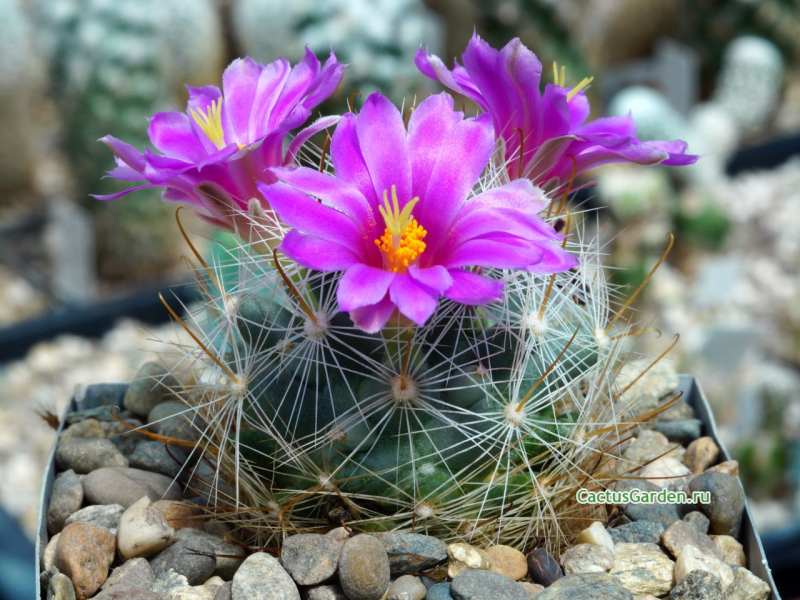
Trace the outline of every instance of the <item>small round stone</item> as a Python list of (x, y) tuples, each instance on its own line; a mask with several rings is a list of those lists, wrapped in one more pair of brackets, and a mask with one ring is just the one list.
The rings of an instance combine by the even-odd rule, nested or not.
[(567, 550), (561, 556), (561, 562), (565, 575), (584, 573), (602, 572), (606, 572), (610, 570), (614, 563), (614, 554), (606, 547), (593, 544), (578, 544)]
[(771, 595), (771, 589), (769, 585), (746, 568), (737, 568), (733, 580), (727, 591), (727, 598), (732, 599), (767, 600)]
[(174, 534), (174, 530), (169, 525), (161, 514), (152, 505), (150, 499), (144, 495), (140, 500), (136, 502), (125, 511), (120, 518), (117, 537), (117, 543), (120, 555), (124, 558), (145, 557), (152, 555), (168, 546)]
[(151, 429), (157, 434), (190, 441), (197, 441), (199, 437), (198, 432), (193, 423), (199, 423), (199, 418), (193, 409), (180, 402), (165, 402), (155, 406), (148, 414), (147, 419)]
[(91, 597), (106, 580), (109, 568), (114, 558), (116, 543), (115, 537), (106, 529), (84, 522), (76, 522), (65, 526), (59, 537), (55, 553), (55, 566), (62, 573), (70, 578), (74, 584), (77, 600), (84, 600)]
[(157, 473), (173, 478), (180, 474), (186, 461), (186, 454), (179, 448), (173, 447), (168, 450), (163, 443), (154, 441), (141, 441), (135, 448), (129, 458), (129, 467), (141, 469)]
[(147, 496), (153, 501), (164, 499), (176, 500), (180, 499), (180, 490), (173, 480), (163, 475), (131, 468), (113, 467), (97, 469), (88, 474), (83, 482), (85, 497), (90, 504), (119, 504), (125, 508), (129, 507), (143, 496)]
[(661, 549), (658, 545), (645, 543), (636, 544), (628, 543), (621, 543), (615, 545), (615, 557), (613, 566), (610, 572), (631, 594), (638, 595), (651, 594), (657, 596), (662, 596), (668, 593), (673, 586), (673, 571), (675, 564)]
[(604, 546), (611, 551), (613, 556), (614, 550), (614, 542), (611, 536), (601, 522), (595, 521), (587, 528), (582, 531), (577, 537), (575, 541), (576, 544), (592, 544)]
[(716, 558), (721, 558), (721, 554), (714, 543), (709, 536), (703, 533), (696, 527), (690, 523), (683, 521), (679, 521), (674, 523), (662, 533), (661, 540), (662, 546), (667, 549), (673, 558), (677, 558), (686, 546), (692, 546), (707, 554)]
[(692, 546), (686, 546), (682, 551), (675, 562), (674, 567), (674, 580), (680, 581), (691, 572), (697, 570), (704, 570), (716, 576), (720, 583), (723, 591), (725, 591), (731, 583), (733, 579), (733, 572), (730, 566), (725, 563), (721, 560), (707, 554)]
[(679, 443), (688, 443), (700, 437), (702, 426), (702, 422), (698, 419), (684, 419), (680, 420), (657, 422), (654, 427), (655, 431), (662, 433), (671, 441)]
[(719, 456), (720, 450), (718, 446), (711, 437), (705, 436), (692, 441), (689, 445), (684, 460), (684, 464), (695, 474), (700, 474), (715, 463)]
[(56, 452), (56, 462), (59, 468), (63, 470), (72, 469), (75, 473), (84, 474), (106, 467), (127, 467), (129, 463), (113, 443), (105, 439), (89, 438), (91, 439), (76, 438), (59, 443)]
[(339, 555), (342, 545), (333, 538), (318, 534), (299, 534), (287, 538), (284, 542), (281, 553), (281, 563), (297, 584), (305, 586), (319, 584), (331, 578), (339, 567)]
[(427, 590), (423, 583), (416, 577), (409, 575), (403, 575), (393, 582), (386, 594), (386, 600), (423, 600), (427, 594)]
[(70, 469), (59, 474), (56, 478), (53, 487), (47, 514), (48, 531), (52, 534), (60, 532), (63, 528), (68, 517), (80, 508), (83, 502), (84, 492), (82, 483), (75, 471)]
[(701, 511), (691, 511), (684, 516), (683, 521), (691, 524), (697, 528), (702, 533), (707, 534), (710, 526), (710, 521)]
[(339, 574), (340, 582), (345, 593), (351, 600), (379, 600), (388, 589), (390, 581), (390, 569), (388, 556), (381, 542), (369, 535), (359, 534), (348, 540), (342, 547), (339, 562)]
[(126, 409), (140, 416), (147, 416), (149, 412), (155, 405), (175, 397), (175, 392), (180, 388), (178, 380), (161, 364), (154, 362), (147, 362), (139, 370), (135, 378), (130, 384), (124, 397), (123, 404)]
[(79, 521), (88, 522), (107, 529), (113, 534), (117, 535), (118, 525), (121, 516), (125, 510), (121, 505), (115, 504), (110, 505), (94, 505), (83, 508), (75, 512), (67, 518), (66, 524)]
[(125, 562), (120, 566), (113, 570), (106, 581), (100, 588), (104, 590), (117, 585), (127, 585), (149, 590), (155, 579), (155, 575), (147, 560), (143, 558), (134, 558)]
[(188, 581), (186, 577), (177, 573), (170, 569), (158, 575), (151, 586), (151, 590), (163, 596), (167, 596), (173, 589), (189, 587)]
[(560, 565), (544, 548), (536, 548), (527, 555), (528, 570), (534, 583), (538, 583), (547, 588), (564, 575)]
[(709, 572), (702, 570), (694, 570), (685, 575), (677, 585), (670, 591), (669, 598), (672, 600), (722, 600), (722, 590), (719, 579)]
[(698, 504), (699, 508), (710, 519), (710, 532), (719, 535), (729, 535), (735, 538), (739, 536), (745, 499), (743, 490), (739, 482), (728, 474), (713, 473), (704, 473), (693, 478), (688, 487), (690, 492), (710, 491), (711, 504)]
[(528, 572), (528, 567), (525, 555), (517, 549), (504, 545), (494, 545), (487, 549), (490, 561), (490, 565), (489, 570), (506, 576), (516, 581), (520, 580), (527, 576)]
[(732, 537), (727, 535), (713, 535), (708, 537), (710, 537), (719, 551), (721, 557), (724, 562), (741, 567), (745, 567), (747, 563), (742, 544)]
[(186, 577), (191, 586), (199, 585), (211, 577), (216, 567), (216, 559), (214, 555), (214, 548), (206, 541), (198, 537), (191, 540), (187, 539), (179, 540), (150, 559), (150, 564), (156, 576), (170, 569)]
[(76, 600), (75, 590), (72, 582), (67, 576), (61, 573), (57, 573), (52, 577), (50, 579), (47, 591), (47, 600)]
[(258, 598), (269, 598), (269, 600), (300, 600), (300, 595), (297, 587), (291, 577), (283, 568), (277, 559), (266, 553), (260, 552), (248, 557), (234, 575), (232, 589), (232, 600), (254, 600)]
[(615, 543), (659, 543), (661, 535), (666, 528), (661, 523), (641, 520), (643, 521), (636, 521), (615, 527), (608, 530), (610, 536)]
[(246, 553), (241, 547), (227, 542), (220, 536), (209, 533), (205, 531), (193, 528), (185, 528), (176, 532), (173, 538), (173, 543), (182, 540), (192, 540), (196, 538), (201, 538), (211, 545), (216, 556), (216, 567), (213, 575), (218, 576), (227, 581), (231, 580), (238, 569), (246, 557)]
[(349, 600), (339, 584), (323, 584), (321, 585), (313, 586), (303, 590), (303, 600)]
[(43, 553), (42, 557), (43, 569), (48, 572), (54, 565), (55, 557), (55, 552), (57, 545), (58, 538), (60, 537), (60, 533), (52, 537), (47, 544)]
[(606, 573), (589, 573), (564, 576), (542, 592), (535, 596), (535, 600), (632, 600), (632, 595), (622, 584), (618, 579)]
[(121, 584), (102, 591), (97, 595), (92, 597), (92, 600), (166, 600), (170, 596), (162, 596), (148, 589), (143, 588), (127, 584)]
[(426, 597), (426, 600), (453, 600), (453, 597), (451, 593), (451, 583), (447, 582), (443, 582), (435, 585), (428, 589)]
[(413, 573), (433, 567), (447, 560), (447, 544), (435, 537), (421, 534), (388, 532), (384, 533), (373, 534), (383, 545), (389, 557), (391, 575), (396, 576)]
[(488, 570), (490, 566), (490, 561), (488, 553), (484, 550), (465, 543), (455, 543), (449, 545), (446, 550), (449, 560), (447, 573), (449, 578), (453, 578), (463, 571), (471, 569), (482, 570)]
[(497, 600), (501, 598), (505, 600), (528, 600), (528, 593), (522, 586), (509, 578), (494, 572), (481, 570), (467, 570), (458, 574), (452, 582), (451, 593), (456, 600)]
[(153, 503), (153, 507), (165, 518), (168, 523), (176, 532), (185, 528), (191, 528), (200, 529), (203, 525), (202, 519), (197, 518), (203, 515), (203, 511), (201, 508), (192, 506), (186, 502), (169, 500), (160, 500)]

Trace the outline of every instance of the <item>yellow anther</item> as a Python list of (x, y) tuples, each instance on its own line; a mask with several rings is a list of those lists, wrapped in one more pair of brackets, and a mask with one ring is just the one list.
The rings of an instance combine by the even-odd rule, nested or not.
[[(565, 66), (561, 66), (560, 75), (557, 63), (554, 61), (553, 66), (554, 84), (560, 87), (566, 87), (566, 79)], [(586, 88), (592, 83), (594, 77), (590, 77), (586, 78), (583, 78), (579, 84), (569, 91), (566, 98), (568, 102), (576, 95)]]
[(396, 272), (404, 272), (424, 251), (427, 245), (421, 240), (428, 234), (411, 215), (411, 211), (418, 201), (418, 197), (409, 201), (404, 208), (400, 210), (395, 185), (391, 187), (392, 199), (391, 205), (386, 191), (384, 191), (384, 205), (378, 208), (384, 219), (386, 227), (382, 236), (374, 241), (375, 245), (384, 253), (386, 269)]
[(224, 134), (221, 121), (221, 113), (222, 97), (211, 103), (205, 113), (201, 110), (191, 109), (192, 117), (211, 142), (219, 149), (225, 148)]
[(571, 100), (572, 98), (584, 89), (588, 87), (593, 81), (593, 77), (585, 78), (567, 94), (567, 101)]

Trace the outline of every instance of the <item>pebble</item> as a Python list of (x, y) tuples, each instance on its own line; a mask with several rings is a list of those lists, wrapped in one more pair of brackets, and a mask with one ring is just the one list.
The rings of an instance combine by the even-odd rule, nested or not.
[(121, 584), (104, 590), (92, 598), (92, 600), (164, 600), (167, 596), (162, 596), (150, 590), (127, 584)]
[(323, 584), (303, 589), (301, 592), (303, 600), (348, 600), (348, 599), (341, 587), (337, 584)]
[[(330, 537), (342, 544), (344, 544), (351, 536), (351, 532), (344, 527), (338, 527), (324, 534), (328, 537)], [(383, 539), (384, 536), (391, 535), (386, 533), (382, 533), (378, 534), (372, 534), (384, 543), (385, 548), (387, 545)], [(387, 551), (388, 554), (388, 548)], [(390, 559), (391, 562), (391, 556)]]
[(643, 543), (621, 543), (616, 545), (615, 561), (610, 574), (617, 578), (632, 595), (651, 594), (655, 596), (663, 596), (669, 592), (673, 584), (673, 572), (675, 563), (655, 544)]
[[(75, 393), (76, 400), (79, 404), (101, 406), (107, 407), (120, 405), (129, 386), (129, 383), (96, 383), (80, 387)], [(68, 415), (67, 419), (69, 423), (70, 418)]]
[(339, 563), (339, 554), (343, 545), (332, 538), (318, 534), (299, 534), (286, 538), (283, 544), (281, 554), (281, 563), (297, 584), (305, 586), (319, 584), (329, 579), (336, 573)]
[(389, 587), (390, 579), (390, 569), (388, 556), (382, 543), (370, 535), (360, 534), (349, 539), (342, 547), (339, 562), (339, 573), (340, 583), (346, 595), (352, 600), (379, 600)]
[(86, 522), (76, 522), (65, 526), (60, 535), (56, 548), (54, 562), (59, 571), (69, 577), (74, 584), (77, 600), (84, 600), (91, 597), (106, 580), (109, 568), (114, 559), (116, 539), (108, 530)]
[(608, 530), (609, 535), (615, 543), (659, 543), (661, 535), (666, 528), (661, 523), (642, 520), (643, 521), (636, 521), (612, 528)]
[(711, 437), (705, 436), (692, 441), (689, 445), (684, 460), (684, 464), (695, 474), (700, 474), (715, 463), (719, 456), (720, 450), (718, 446)]
[(111, 505), (94, 505), (83, 508), (75, 512), (67, 518), (66, 524), (74, 522), (88, 522), (98, 526), (109, 530), (112, 534), (116, 536), (120, 519), (125, 510), (120, 504), (113, 504)]
[(654, 426), (654, 430), (666, 436), (670, 441), (678, 443), (689, 443), (701, 436), (702, 422), (698, 419), (680, 419), (682, 420), (664, 421), (657, 422)]
[(560, 579), (535, 597), (538, 600), (632, 600), (631, 594), (621, 583), (618, 579), (605, 573), (589, 573), (566, 576)]
[(736, 570), (733, 581), (726, 591), (726, 600), (765, 600), (770, 597), (771, 593), (770, 586), (750, 571), (744, 568), (740, 568)]
[[(234, 576), (231, 596), (232, 600), (254, 600), (258, 598), (273, 600), (300, 600), (300, 595), (296, 585), (290, 576), (283, 568), (278, 560), (269, 554), (260, 552), (251, 555), (244, 561)], [(383, 594), (382, 590), (381, 594), (373, 600), (378, 600)], [(388, 563), (387, 565), (387, 588), (388, 586)], [(361, 600), (356, 597), (351, 600)]]
[[(187, 540), (201, 538), (211, 545), (216, 556), (217, 555), (214, 575), (220, 577), (224, 580), (228, 581), (232, 579), (235, 573), (246, 557), (245, 551), (240, 547), (224, 541), (221, 537), (193, 528), (186, 528), (176, 532), (172, 541)], [(239, 556), (242, 558), (235, 558)]]
[(679, 555), (675, 563), (674, 576), (676, 581), (680, 581), (690, 572), (698, 569), (706, 571), (717, 577), (724, 592), (733, 581), (733, 573), (730, 567), (719, 559), (708, 555), (693, 546), (686, 546)]
[(428, 591), (426, 596), (426, 600), (453, 600), (453, 597), (451, 593), (451, 583), (447, 582), (439, 583), (431, 587)]
[(171, 569), (175, 572), (185, 576), (190, 586), (198, 586), (211, 577), (216, 567), (216, 560), (213, 547), (203, 539), (197, 537), (191, 540), (185, 539), (177, 541), (150, 559), (150, 564), (156, 576)]
[(56, 452), (56, 463), (60, 469), (65, 471), (70, 469), (79, 474), (86, 474), (104, 467), (128, 467), (128, 461), (116, 447), (113, 443), (106, 439), (94, 438), (88, 439), (77, 438), (59, 442)]
[(578, 544), (567, 550), (561, 555), (560, 560), (565, 575), (573, 574), (599, 572), (606, 572), (610, 570), (614, 563), (614, 554), (606, 547), (593, 544)]
[(528, 570), (534, 583), (540, 584), (547, 588), (564, 575), (561, 567), (555, 559), (549, 554), (545, 548), (536, 548), (527, 555)]
[(197, 517), (201, 517), (205, 514), (201, 508), (194, 506), (187, 502), (170, 500), (160, 500), (152, 504), (156, 510), (165, 518), (168, 523), (176, 532), (185, 528), (190, 528), (201, 529), (203, 525), (203, 519)]
[(180, 388), (179, 381), (160, 363), (150, 361), (144, 364), (139, 370), (135, 378), (129, 385), (123, 400), (124, 407), (137, 415), (146, 416), (154, 406), (168, 399), (175, 397), (174, 392)]
[(640, 466), (661, 455), (668, 456), (680, 461), (685, 454), (685, 450), (679, 446), (670, 451), (670, 448), (674, 447), (664, 435), (650, 429), (644, 429), (639, 432), (636, 438), (632, 440), (623, 453), (623, 459), (633, 466)]
[(679, 600), (722, 600), (722, 587), (716, 577), (707, 571), (696, 570), (689, 573), (682, 579), (678, 583), (669, 594), (670, 599)]
[(47, 590), (47, 600), (76, 600), (75, 589), (71, 580), (65, 575), (61, 573), (57, 573), (52, 577), (50, 579)]
[(163, 475), (137, 469), (119, 467), (99, 468), (88, 474), (83, 482), (85, 497), (88, 502), (94, 504), (119, 504), (127, 509), (143, 496), (148, 496), (153, 501), (164, 499), (176, 500), (180, 499), (179, 485), (173, 484), (173, 480)]
[(427, 590), (424, 584), (416, 577), (409, 575), (403, 575), (396, 580), (391, 585), (385, 596), (386, 600), (423, 600), (427, 594)]
[[(99, 438), (105, 438), (105, 431), (100, 423), (97, 419), (90, 418), (73, 424), (65, 428), (62, 433), (59, 440), (60, 444), (76, 439)], [(107, 412), (109, 407), (101, 407)]]
[(154, 407), (149, 413), (147, 419), (150, 428), (157, 434), (195, 442), (199, 439), (199, 432), (192, 423), (199, 423), (199, 419), (193, 409), (180, 402), (165, 402)]
[(528, 600), (528, 594), (525, 589), (516, 582), (501, 574), (485, 570), (476, 570), (470, 569), (460, 573), (453, 579), (450, 591), (455, 600), (496, 600), (500, 599), (507, 600)]
[(614, 541), (608, 531), (601, 522), (595, 521), (587, 528), (582, 531), (577, 537), (575, 541), (576, 544), (593, 544), (603, 546), (609, 549), (614, 554)]
[(735, 478), (739, 478), (739, 465), (738, 461), (734, 460), (728, 460), (730, 461), (725, 461), (707, 469), (705, 472), (707, 473), (714, 472), (718, 472), (727, 474)]
[(137, 557), (147, 557), (167, 547), (175, 532), (158, 510), (154, 508), (148, 496), (144, 496), (125, 511), (120, 518), (117, 539), (118, 548), (121, 556), (126, 559)]
[(171, 570), (168, 570), (158, 575), (157, 575), (151, 587), (152, 591), (162, 595), (169, 593), (172, 589), (176, 588), (189, 587), (188, 581), (186, 577)]
[(528, 595), (529, 599), (532, 599), (537, 596), (546, 589), (540, 584), (536, 584), (528, 582), (520, 582), (520, 585), (524, 588)]
[(645, 466), (638, 472), (638, 476), (657, 486), (670, 490), (676, 490), (683, 489), (690, 479), (692, 472), (683, 464), (677, 460), (668, 456), (664, 456), (651, 462)]
[[(396, 576), (410, 574), (433, 567), (447, 560), (447, 544), (435, 537), (420, 534), (387, 532), (373, 535), (383, 544), (389, 558), (391, 575)], [(338, 528), (327, 534), (331, 536), (333, 532), (343, 528)]]
[(455, 543), (447, 546), (446, 552), (449, 559), (447, 571), (448, 577), (453, 578), (461, 572), (469, 569), (482, 570), (488, 570), (490, 566), (490, 559), (488, 554), (484, 549), (477, 548), (465, 543)]
[(678, 557), (686, 546), (693, 546), (704, 553), (717, 558), (722, 558), (722, 556), (712, 539), (692, 524), (684, 521), (677, 521), (665, 530), (661, 536), (661, 543), (669, 552), (674, 558)]
[[(232, 581), (228, 581), (217, 589), (213, 600), (232, 600)], [(323, 600), (321, 597), (315, 600)], [(307, 600), (311, 600), (309, 597)], [(346, 600), (344, 597), (342, 600)]]
[[(660, 523), (666, 528), (674, 522), (682, 519), (679, 507), (675, 504), (644, 504), (628, 503), (630, 504), (620, 506), (625, 515), (633, 521), (648, 521)], [(662, 489), (658, 486), (646, 480), (620, 480), (615, 483), (615, 488), (619, 491), (626, 489), (638, 489), (644, 491), (658, 491)]]
[(693, 408), (688, 403), (681, 399), (680, 399), (675, 402), (667, 409), (658, 414), (657, 419), (659, 421), (672, 421), (677, 420), (692, 419), (696, 418), (696, 414)]
[(42, 556), (43, 568), (45, 571), (49, 571), (54, 565), (55, 557), (55, 550), (57, 546), (57, 542), (60, 535), (60, 533), (54, 536), (49, 540)]
[(56, 534), (62, 530), (68, 517), (82, 506), (84, 494), (81, 478), (71, 469), (59, 474), (55, 479), (47, 513), (47, 521), (48, 531), (52, 534)]
[(216, 588), (211, 588), (204, 586), (192, 586), (188, 587), (182, 587), (173, 589), (161, 596), (161, 600), (213, 600), (216, 594)]
[(710, 520), (702, 512), (694, 510), (688, 513), (684, 516), (683, 521), (691, 524), (697, 528), (702, 533), (707, 534), (710, 526)]
[(710, 519), (710, 532), (719, 535), (729, 535), (737, 538), (740, 532), (745, 499), (743, 490), (738, 480), (724, 473), (704, 473), (693, 478), (688, 487), (690, 492), (707, 491), (711, 492), (711, 504), (698, 504), (699, 509)]
[(509, 546), (497, 544), (486, 549), (490, 562), (489, 570), (506, 576), (517, 582), (527, 576), (528, 572), (527, 560), (524, 554), (518, 550)]
[(155, 575), (147, 560), (143, 558), (133, 558), (125, 562), (120, 566), (114, 569), (101, 587), (104, 590), (117, 585), (129, 585), (149, 590), (155, 580)]
[(135, 448), (129, 458), (130, 467), (156, 472), (171, 478), (177, 477), (181, 472), (186, 461), (186, 455), (181, 448), (171, 447), (168, 451), (164, 443), (153, 441), (141, 441)]
[(729, 564), (733, 564), (740, 567), (745, 567), (747, 563), (742, 544), (733, 537), (726, 535), (711, 535), (710, 537), (718, 549), (720, 557), (723, 561)]

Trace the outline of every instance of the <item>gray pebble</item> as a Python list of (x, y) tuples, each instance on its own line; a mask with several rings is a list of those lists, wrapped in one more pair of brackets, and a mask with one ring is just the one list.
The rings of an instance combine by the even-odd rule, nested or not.
[(301, 595), (304, 600), (349, 600), (339, 584), (323, 584), (301, 589)]
[(685, 515), (683, 519), (685, 522), (693, 524), (701, 533), (707, 534), (710, 526), (710, 521), (701, 511), (692, 511)]
[(127, 584), (121, 584), (107, 589), (92, 597), (92, 600), (161, 600), (162, 596), (145, 588)]
[[(232, 579), (235, 573), (246, 557), (246, 553), (241, 547), (225, 542), (221, 536), (214, 535), (204, 531), (193, 528), (185, 528), (178, 531), (173, 538), (173, 542), (184, 540), (190, 541), (194, 539), (201, 539), (210, 544), (216, 556), (216, 565), (213, 575), (218, 576), (227, 581)], [(235, 558), (236, 555), (241, 556), (241, 558)]]
[(671, 441), (679, 443), (688, 443), (700, 437), (701, 437), (702, 423), (699, 419), (680, 419), (682, 420), (660, 421), (655, 423), (654, 430), (664, 435)]
[(696, 414), (693, 408), (688, 403), (681, 399), (680, 399), (675, 402), (667, 409), (656, 416), (657, 421), (669, 421), (693, 419), (696, 419)]
[(443, 582), (435, 585), (428, 589), (426, 597), (426, 600), (453, 600), (453, 597), (451, 593), (451, 583), (447, 582)]
[(254, 600), (258, 598), (273, 600), (300, 600), (300, 595), (297, 587), (291, 577), (283, 568), (278, 560), (269, 554), (259, 552), (248, 557), (237, 571), (233, 579), (232, 592), (232, 600)]
[(72, 581), (65, 575), (61, 573), (56, 573), (50, 578), (47, 590), (47, 600), (75, 600), (76, 597)]
[(653, 543), (658, 544), (661, 536), (665, 529), (664, 525), (660, 523), (647, 521), (636, 521), (616, 527), (607, 530), (615, 543)]
[(171, 570), (186, 577), (189, 584), (193, 586), (201, 584), (213, 575), (216, 565), (216, 559), (214, 555), (214, 548), (206, 541), (198, 537), (179, 540), (150, 559), (150, 564), (156, 576)]
[(505, 576), (491, 571), (470, 569), (459, 573), (452, 581), (451, 593), (455, 600), (497, 600), (501, 598), (505, 600), (529, 600), (527, 591), (516, 582)]
[(372, 536), (365, 534), (355, 536), (347, 541), (342, 548), (339, 561), (339, 572), (340, 582), (347, 596), (352, 600), (379, 600), (389, 587), (390, 579), (389, 559), (382, 543)]
[(81, 507), (84, 495), (81, 478), (71, 469), (57, 475), (54, 483), (47, 513), (47, 522), (49, 533), (54, 534), (60, 532), (65, 524), (66, 519)]
[(698, 504), (698, 508), (710, 519), (710, 530), (713, 534), (722, 535), (729, 535), (737, 539), (740, 532), (745, 499), (742, 487), (737, 479), (727, 474), (718, 472), (707, 472), (693, 478), (688, 485), (689, 492), (707, 491), (711, 493), (711, 504)]
[(298, 534), (287, 538), (283, 543), (280, 560), (282, 565), (298, 585), (313, 585), (321, 583), (331, 578), (337, 571), (339, 564), (339, 554), (343, 545), (330, 537), (318, 534)]
[(98, 383), (80, 387), (75, 394), (75, 398), (78, 406), (104, 406), (106, 407), (122, 405), (124, 396), (130, 384), (129, 383)]
[(112, 467), (99, 469), (91, 472), (85, 479), (83, 483), (86, 500), (93, 504), (121, 504), (125, 509), (129, 507), (143, 496), (147, 496), (154, 502), (161, 499), (178, 500), (180, 496), (179, 486), (166, 476), (159, 474), (132, 468)]
[(101, 587), (102, 590), (118, 585), (127, 585), (149, 590), (155, 581), (155, 575), (147, 560), (143, 558), (132, 558), (113, 570), (106, 581)]
[(536, 596), (535, 600), (632, 600), (632, 595), (621, 583), (618, 579), (606, 573), (590, 573), (565, 576)]
[(151, 587), (151, 591), (159, 594), (164, 595), (172, 589), (182, 587), (186, 587), (190, 586), (186, 577), (171, 570), (156, 575), (155, 579)]
[(424, 570), (445, 562), (447, 558), (447, 544), (437, 538), (426, 535), (410, 533), (398, 533), (391, 532), (373, 534), (383, 545), (389, 558), (390, 568), (392, 576), (404, 575)]
[(199, 433), (193, 423), (201, 424), (195, 410), (180, 402), (171, 402), (156, 405), (149, 413), (147, 419), (149, 424), (148, 428), (157, 434), (195, 442), (199, 439)]
[(71, 469), (80, 474), (85, 474), (104, 467), (128, 467), (128, 461), (110, 440), (95, 438), (73, 438), (59, 443), (56, 452), (56, 463), (61, 470), (67, 470)]
[(217, 589), (216, 594), (215, 592), (214, 600), (232, 600), (232, 582), (228, 581)]
[[(620, 507), (626, 516), (632, 521), (646, 521), (657, 522), (661, 524), (666, 528), (676, 521), (681, 520), (681, 516), (680, 507), (675, 504), (640, 504), (631, 503)], [(617, 491), (621, 491), (625, 489), (638, 489), (644, 491), (658, 491), (662, 489), (651, 482), (644, 480), (620, 480), (615, 483), (615, 487)]]
[(180, 384), (163, 365), (155, 362), (147, 362), (140, 368), (135, 379), (130, 383), (123, 400), (124, 407), (137, 415), (146, 416), (154, 406), (169, 399), (175, 399), (175, 392), (179, 390)]
[(125, 510), (120, 504), (113, 504), (111, 505), (94, 505), (83, 508), (70, 515), (65, 522), (65, 525), (76, 521), (88, 522), (107, 529), (116, 535), (119, 522), (121, 516)]
[(710, 572), (704, 570), (696, 569), (688, 573), (670, 592), (669, 597), (672, 600), (723, 600), (721, 584), (718, 578)]
[(164, 443), (153, 441), (145, 441), (138, 443), (129, 458), (130, 467), (141, 469), (162, 474), (171, 478), (178, 476), (182, 472), (182, 467), (186, 462), (186, 454), (182, 449), (174, 446), (167, 450)]

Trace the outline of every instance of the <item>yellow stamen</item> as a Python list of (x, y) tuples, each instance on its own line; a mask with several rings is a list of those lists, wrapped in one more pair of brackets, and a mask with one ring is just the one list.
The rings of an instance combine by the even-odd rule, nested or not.
[[(566, 79), (565, 66), (562, 66), (560, 70), (560, 75), (557, 63), (554, 61), (553, 66), (554, 84), (561, 87), (566, 87)], [(593, 82), (593, 77), (588, 77), (581, 80), (578, 85), (573, 88), (567, 95), (567, 101), (569, 101), (576, 95), (589, 86)]]
[(224, 134), (221, 121), (221, 113), (222, 97), (211, 103), (205, 113), (201, 110), (191, 109), (192, 117), (211, 142), (219, 149), (225, 148)]
[(387, 269), (396, 272), (403, 272), (424, 252), (426, 245), (422, 240), (427, 234), (423, 227), (418, 224), (411, 213), (419, 198), (415, 197), (406, 204), (401, 212), (395, 185), (391, 187), (392, 195), (392, 201), (390, 205), (386, 190), (384, 193), (384, 205), (378, 208), (384, 219), (386, 227), (382, 236), (375, 240), (375, 245), (385, 254), (385, 264)]
[(579, 84), (572, 89), (567, 95), (567, 101), (571, 100), (571, 99), (581, 91), (589, 86), (593, 82), (593, 77), (589, 77), (587, 78), (583, 78)]

